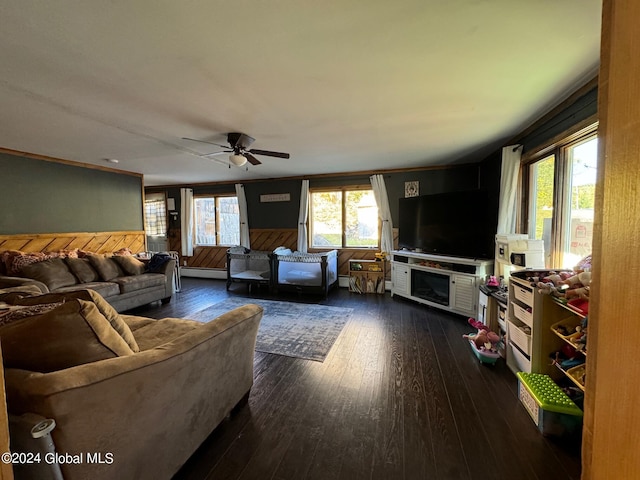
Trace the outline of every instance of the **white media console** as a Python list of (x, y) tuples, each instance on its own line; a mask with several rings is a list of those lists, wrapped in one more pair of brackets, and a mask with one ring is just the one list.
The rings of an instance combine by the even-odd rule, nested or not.
[(492, 273), (494, 260), (483, 260), (418, 253), (406, 250), (392, 251), (391, 272), (392, 286), (391, 295), (398, 295), (428, 305), (458, 314), (476, 318), (478, 309), (480, 281)]

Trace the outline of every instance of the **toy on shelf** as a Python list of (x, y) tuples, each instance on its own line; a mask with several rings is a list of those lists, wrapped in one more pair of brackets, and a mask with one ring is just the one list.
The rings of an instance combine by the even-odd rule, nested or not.
[(472, 350), (480, 362), (486, 364), (495, 364), (500, 355), (498, 351), (502, 340), (498, 334), (489, 330), (487, 326), (480, 322), (470, 317), (467, 322), (473, 327), (477, 329), (477, 333), (463, 335), (469, 342), (472, 348)]

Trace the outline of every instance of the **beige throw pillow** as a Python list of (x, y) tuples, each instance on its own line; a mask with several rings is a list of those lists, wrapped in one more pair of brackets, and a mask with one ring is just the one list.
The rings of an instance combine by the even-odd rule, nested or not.
[(100, 294), (93, 290), (86, 289), (71, 292), (51, 293), (29, 297), (25, 297), (15, 300), (15, 305), (37, 305), (76, 299), (87, 301), (94, 303), (102, 315), (109, 321), (112, 326), (130, 347), (133, 352), (139, 352), (139, 347), (129, 327), (124, 321), (119, 314)]
[(66, 302), (61, 306), (42, 315), (37, 315), (3, 327), (1, 337), (3, 356), (5, 367), (45, 373), (64, 369), (101, 360), (134, 354), (130, 348), (93, 303), (81, 300), (72, 300)]
[(117, 256), (112, 257), (119, 265), (126, 274), (131, 275), (142, 275), (145, 271), (145, 264), (139, 260), (132, 256), (128, 255), (121, 255)]

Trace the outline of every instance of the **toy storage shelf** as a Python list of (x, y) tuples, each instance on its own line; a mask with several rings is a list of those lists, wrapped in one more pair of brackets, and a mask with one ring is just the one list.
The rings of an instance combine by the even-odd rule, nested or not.
[[(551, 326), (551, 331), (565, 343), (574, 348), (578, 354), (584, 357), (584, 363), (568, 368), (562, 368), (558, 363), (554, 363), (560, 372), (561, 372), (583, 391), (585, 390), (584, 375), (586, 363), (587, 352), (586, 347), (582, 349), (580, 344), (577, 340), (580, 338), (581, 334), (575, 331), (575, 328), (581, 325), (584, 315), (566, 307), (562, 302), (552, 301), (554, 305), (564, 309), (563, 312), (569, 315)], [(561, 332), (572, 332), (567, 334)]]
[[(581, 350), (576, 340), (577, 336), (573, 331), (582, 321), (585, 315), (569, 307), (561, 300), (546, 294), (541, 293), (525, 279), (516, 274), (511, 275), (509, 282), (509, 297), (507, 313), (507, 364), (513, 372), (540, 373), (548, 375), (556, 381), (565, 377), (584, 391), (584, 370), (586, 363), (587, 350)], [(584, 358), (585, 362), (570, 368), (563, 368), (557, 363), (551, 361), (553, 353), (561, 351), (564, 344), (572, 345)], [(530, 337), (522, 333), (524, 325), (530, 327), (531, 331)], [(563, 336), (562, 332), (570, 332)], [(564, 326), (564, 331), (558, 328)]]
[(386, 262), (374, 260), (365, 260), (349, 259), (349, 291), (354, 293), (365, 294), (369, 293), (378, 294), (385, 294)]
[(560, 349), (563, 341), (551, 331), (551, 326), (567, 316), (561, 309), (550, 309), (552, 302), (549, 295), (542, 294), (525, 279), (512, 274), (509, 280), (509, 292), (507, 314), (507, 364), (513, 372), (538, 373), (545, 374), (555, 379), (561, 378), (562, 374), (550, 361), (549, 354)]

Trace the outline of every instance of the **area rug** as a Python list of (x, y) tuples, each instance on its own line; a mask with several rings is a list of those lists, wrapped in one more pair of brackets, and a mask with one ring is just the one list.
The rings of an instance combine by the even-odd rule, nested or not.
[(258, 304), (264, 308), (264, 314), (260, 324), (257, 338), (256, 351), (323, 362), (348, 320), (352, 312), (351, 308), (336, 307), (312, 304), (240, 298), (230, 298), (190, 316), (191, 319), (207, 322), (228, 311), (248, 303)]

